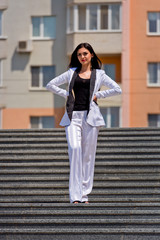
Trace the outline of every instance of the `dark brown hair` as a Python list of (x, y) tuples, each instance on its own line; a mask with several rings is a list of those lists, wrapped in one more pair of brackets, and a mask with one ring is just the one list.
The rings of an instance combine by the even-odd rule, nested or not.
[(93, 56), (91, 60), (91, 63), (92, 69), (101, 69), (102, 64), (100, 60), (97, 56), (92, 47), (89, 43), (80, 43), (73, 52), (71, 56), (71, 58), (69, 66), (70, 68), (75, 67), (77, 67), (79, 71), (81, 68), (81, 64), (78, 59), (77, 54), (77, 53), (79, 49), (84, 47), (85, 48), (92, 54), (93, 54)]

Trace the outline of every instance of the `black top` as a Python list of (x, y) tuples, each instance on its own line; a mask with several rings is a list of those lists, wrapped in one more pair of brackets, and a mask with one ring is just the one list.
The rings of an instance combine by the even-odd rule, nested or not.
[(73, 88), (75, 96), (75, 102), (73, 111), (79, 111), (88, 110), (89, 108), (89, 100), (90, 84), (90, 79), (85, 79), (81, 78), (78, 74), (77, 77), (75, 80), (74, 86)]

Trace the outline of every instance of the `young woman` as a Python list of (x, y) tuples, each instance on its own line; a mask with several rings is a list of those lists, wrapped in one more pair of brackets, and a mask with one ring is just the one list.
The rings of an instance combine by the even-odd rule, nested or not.
[[(101, 114), (97, 103), (97, 99), (104, 98), (116, 95), (121, 94), (121, 90), (117, 83), (107, 76), (103, 70), (101, 70), (101, 62), (95, 53), (91, 45), (87, 43), (81, 43), (76, 48), (72, 54), (69, 66), (69, 70), (49, 82), (46, 87), (49, 90), (67, 99), (66, 104), (66, 111), (60, 123), (60, 125), (65, 127), (67, 141), (68, 143), (68, 150), (70, 165), (70, 173), (69, 186), (70, 202), (75, 203), (83, 202), (88, 204), (88, 194), (92, 191), (94, 171), (95, 158), (98, 133), (100, 127), (105, 125), (103, 118)], [(68, 91), (61, 88), (58, 86), (65, 83), (68, 83)], [(104, 85), (110, 89), (103, 91), (99, 90)]]

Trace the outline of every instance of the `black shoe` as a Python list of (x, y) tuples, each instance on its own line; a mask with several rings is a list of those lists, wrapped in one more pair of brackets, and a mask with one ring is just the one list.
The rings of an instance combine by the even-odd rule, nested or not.
[(75, 200), (77, 201), (73, 201), (74, 204), (77, 204), (82, 202)]

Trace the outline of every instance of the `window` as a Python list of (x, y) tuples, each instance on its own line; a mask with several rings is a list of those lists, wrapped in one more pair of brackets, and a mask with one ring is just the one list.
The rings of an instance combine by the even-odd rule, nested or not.
[(160, 34), (160, 12), (149, 12), (148, 15), (148, 32), (151, 34)]
[(151, 127), (160, 127), (160, 114), (149, 114), (148, 117), (148, 126)]
[(78, 21), (79, 25), (78, 29), (81, 30), (85, 30), (86, 26), (86, 6), (84, 5), (79, 5), (79, 13), (78, 17), (79, 17)]
[(55, 77), (55, 66), (42, 66), (40, 67), (36, 66), (32, 66), (31, 69), (31, 87), (36, 88), (45, 88), (48, 82)]
[(120, 107), (111, 107), (107, 108), (101, 108), (101, 112), (104, 118), (106, 125), (106, 127), (120, 127)]
[(108, 5), (102, 5), (100, 9), (101, 9), (101, 29), (108, 29), (109, 24), (108, 23), (108, 7), (109, 9)]
[(43, 17), (32, 17), (32, 37), (36, 39), (37, 37), (38, 39), (41, 38), (43, 39), (47, 38), (51, 39), (55, 38), (56, 34), (56, 18), (52, 16), (47, 16)]
[(2, 11), (0, 9), (0, 36), (2, 36)]
[(148, 63), (148, 85), (151, 86), (160, 86), (160, 63)]
[(119, 3), (115, 3), (111, 4), (84, 4), (76, 5), (69, 7), (68, 8), (67, 15), (68, 23), (67, 30), (68, 32), (77, 31), (117, 31), (121, 30), (121, 4)]
[(104, 65), (104, 70), (107, 75), (112, 79), (115, 80), (116, 78), (116, 65), (114, 64), (104, 64), (103, 67)]
[(48, 128), (54, 128), (55, 124), (54, 121), (54, 117), (50, 116), (45, 116), (41, 117), (30, 117), (30, 124), (32, 129), (35, 128), (33, 129), (37, 128), (35, 129), (39, 128), (37, 129)]
[(97, 5), (92, 4), (94, 5), (89, 5), (89, 29), (92, 30), (97, 30)]
[(115, 29), (115, 30), (120, 28), (120, 20), (119, 22), (120, 15), (119, 17), (120, 11), (120, 5), (116, 4), (112, 4), (111, 7), (111, 25), (112, 23), (111, 29)]
[(70, 7), (69, 10), (69, 28), (72, 32), (74, 27), (73, 24), (74, 20), (74, 16), (73, 13), (74, 15), (73, 8), (74, 7)]

